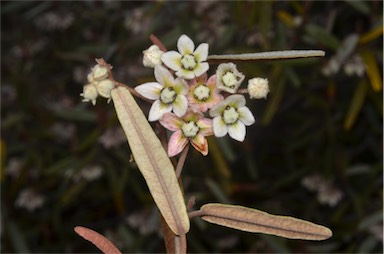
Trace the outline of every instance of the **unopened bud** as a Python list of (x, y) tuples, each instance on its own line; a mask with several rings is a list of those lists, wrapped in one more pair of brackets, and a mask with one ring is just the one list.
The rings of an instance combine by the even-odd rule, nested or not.
[(108, 78), (109, 75), (107, 67), (98, 64), (93, 67), (95, 68), (92, 68), (93, 78), (94, 81), (100, 81), (105, 79)]
[(250, 79), (248, 83), (248, 92), (250, 96), (251, 99), (257, 99), (266, 98), (268, 93), (269, 93), (268, 79), (260, 78), (252, 78), (254, 79)]
[(86, 102), (91, 101), (94, 106), (96, 103), (96, 99), (98, 96), (98, 92), (94, 84), (88, 84), (83, 87), (83, 93), (80, 94), (84, 99), (81, 101)]
[(157, 65), (161, 64), (161, 57), (164, 52), (160, 50), (158, 46), (157, 45), (153, 45), (148, 48), (148, 49), (143, 51), (144, 56), (143, 59), (143, 65), (146, 67), (150, 67), (154, 68)]
[(111, 97), (111, 90), (115, 88), (115, 86), (114, 82), (108, 79), (107, 79), (100, 81), (96, 86), (98, 92), (102, 97), (109, 98)]

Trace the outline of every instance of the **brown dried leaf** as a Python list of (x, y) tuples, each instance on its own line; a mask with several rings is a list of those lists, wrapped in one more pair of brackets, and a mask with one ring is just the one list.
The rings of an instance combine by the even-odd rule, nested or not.
[(121, 253), (115, 246), (115, 245), (102, 235), (98, 233), (97, 232), (87, 228), (79, 226), (76, 226), (74, 229), (75, 232), (85, 239), (91, 242), (92, 243), (100, 250), (104, 253), (112, 253), (121, 254)]
[(270, 234), (293, 239), (316, 240), (324, 240), (332, 236), (332, 231), (325, 227), (306, 221), (292, 217), (272, 215), (262, 211), (241, 206), (220, 204), (207, 204), (201, 207), (202, 215), (202, 219), (208, 222), (248, 232)]
[(114, 102), (117, 115), (126, 135), (129, 144), (136, 163), (145, 179), (156, 204), (165, 220), (173, 232), (177, 235), (189, 232), (189, 220), (183, 196), (177, 180), (174, 168), (159, 139), (152, 129), (145, 116), (130, 93), (127, 88), (121, 86), (112, 90), (112, 98)]

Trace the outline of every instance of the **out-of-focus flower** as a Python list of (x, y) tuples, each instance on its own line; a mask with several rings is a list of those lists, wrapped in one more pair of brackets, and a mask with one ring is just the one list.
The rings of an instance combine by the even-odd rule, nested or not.
[(226, 135), (227, 133), (234, 139), (241, 142), (245, 140), (246, 130), (245, 126), (251, 126), (255, 121), (254, 117), (250, 110), (245, 105), (246, 101), (244, 96), (235, 94), (228, 97), (222, 101), (218, 104), (211, 108), (210, 113), (209, 111), (211, 117), (214, 117), (213, 122), (213, 130), (216, 137), (221, 137)]
[(83, 93), (82, 93), (79, 95), (83, 97), (83, 102), (87, 102), (91, 101), (94, 106), (96, 103), (96, 99), (98, 96), (98, 92), (96, 86), (93, 84), (88, 84), (83, 87)]
[(200, 44), (195, 51), (195, 46), (193, 41), (187, 36), (183, 34), (178, 40), (177, 45), (179, 52), (175, 51), (170, 51), (166, 52), (162, 55), (161, 59), (166, 66), (175, 71), (177, 76), (187, 79), (192, 79), (196, 77), (200, 76), (204, 73), (209, 69), (209, 65), (206, 61), (208, 56), (208, 44), (204, 43)]
[(189, 142), (191, 143), (193, 147), (204, 155), (208, 155), (208, 143), (205, 136), (209, 136), (213, 134), (212, 129), (212, 120), (210, 119), (204, 118), (203, 114), (199, 111), (191, 109), (181, 118), (171, 113), (167, 113), (162, 116), (159, 121), (166, 128), (174, 132), (171, 136), (168, 145), (168, 155), (171, 157), (176, 155), (180, 153)]
[(374, 225), (369, 228), (368, 230), (375, 239), (383, 243), (383, 224), (381, 223)]
[(365, 71), (365, 66), (360, 56), (356, 55), (355, 55), (347, 61), (344, 66), (344, 72), (349, 76), (351, 76), (355, 74), (359, 77), (361, 77), (364, 75)]
[(248, 83), (248, 92), (250, 96), (251, 99), (257, 99), (266, 98), (268, 93), (269, 93), (268, 79), (260, 78), (252, 78), (254, 79), (250, 79)]
[(321, 186), (325, 184), (325, 180), (324, 179), (321, 175), (315, 174), (304, 177), (301, 182), (301, 184), (306, 188), (311, 191), (315, 191), (319, 190)]
[(60, 141), (65, 141), (69, 140), (73, 137), (74, 137), (76, 131), (76, 127), (75, 124), (71, 123), (56, 122), (51, 128), (51, 131), (56, 138)]
[(142, 235), (147, 235), (154, 232), (158, 232), (160, 228), (160, 224), (159, 217), (157, 213), (156, 209), (146, 209), (133, 213), (126, 217), (125, 221), (129, 226), (133, 228), (137, 228)]
[(222, 100), (223, 100), (223, 96), (221, 95), (216, 87), (216, 75), (211, 76), (207, 82), (207, 75), (203, 73), (203, 75), (188, 82), (189, 84), (188, 101), (190, 106), (198, 109), (202, 112), (205, 112), (212, 107)]
[(5, 169), (5, 171), (6, 175), (10, 175), (11, 177), (15, 178), (19, 176), (23, 167), (25, 163), (26, 162), (22, 159), (15, 157), (11, 157)]
[(79, 173), (80, 176), (87, 181), (92, 181), (98, 179), (102, 176), (103, 172), (103, 168), (101, 166), (97, 165), (90, 165), (92, 166), (88, 166), (82, 169)]
[(124, 27), (134, 35), (137, 36), (141, 34), (145, 31), (147, 31), (146, 28), (150, 25), (150, 21), (151, 21), (150, 15), (146, 15), (143, 8), (139, 7), (140, 8), (136, 8), (131, 11), (129, 11), (125, 17), (124, 23)]
[(105, 149), (110, 149), (116, 147), (117, 147), (122, 144), (127, 142), (126, 137), (122, 128), (121, 127), (118, 127), (114, 128), (109, 128), (102, 134), (98, 140), (102, 145)]
[(141, 85), (135, 87), (135, 90), (144, 97), (151, 100), (155, 100), (151, 107), (148, 118), (149, 121), (157, 121), (163, 114), (173, 111), (178, 116), (184, 115), (188, 107), (188, 101), (186, 95), (188, 91), (188, 87), (184, 80), (180, 78), (175, 79), (169, 71), (164, 67), (160, 65), (156, 65), (154, 73), (155, 73), (155, 77), (158, 82), (148, 82)]
[(15, 202), (15, 206), (24, 208), (31, 212), (43, 206), (45, 199), (42, 195), (39, 194), (35, 191), (31, 189), (23, 189), (19, 194)]
[(155, 66), (160, 64), (162, 63), (161, 58), (164, 52), (160, 50), (160, 49), (157, 45), (153, 45), (148, 48), (148, 49), (143, 51), (143, 65), (146, 67), (150, 67), (154, 68)]
[(71, 26), (73, 24), (74, 20), (74, 15), (71, 13), (60, 14), (55, 12), (50, 11), (52, 12), (47, 12), (40, 16), (36, 18), (34, 22), (37, 27), (42, 30), (47, 31), (60, 30), (64, 30)]
[(342, 197), (343, 197), (343, 193), (337, 188), (331, 184), (327, 182), (327, 183), (321, 185), (319, 190), (318, 191), (318, 196), (317, 196), (319, 203), (323, 204), (327, 204), (332, 207), (333, 207), (338, 204)]
[(236, 93), (237, 90), (243, 80), (244, 80), (245, 76), (237, 70), (236, 65), (232, 63), (223, 63), (218, 66), (216, 73), (217, 76), (216, 81), (216, 85), (218, 89), (231, 93)]

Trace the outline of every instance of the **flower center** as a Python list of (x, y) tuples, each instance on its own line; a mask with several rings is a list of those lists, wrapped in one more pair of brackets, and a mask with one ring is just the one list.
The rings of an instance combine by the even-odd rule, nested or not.
[(181, 60), (182, 65), (184, 69), (191, 70), (193, 70), (196, 66), (197, 64), (194, 56), (190, 54), (188, 55), (184, 55)]
[(161, 102), (166, 103), (164, 104), (169, 104), (173, 102), (176, 98), (176, 93), (173, 88), (169, 87), (165, 87), (167, 88), (163, 88), (160, 94), (160, 98)]
[(188, 138), (195, 137), (199, 131), (200, 129), (194, 121), (191, 121), (187, 122), (182, 125), (182, 129), (184, 136)]
[(196, 99), (200, 101), (205, 101), (209, 98), (210, 94), (210, 90), (207, 86), (203, 85), (198, 85), (194, 90), (193, 94)]
[(230, 106), (227, 106), (223, 113), (223, 119), (226, 124), (232, 124), (236, 123), (239, 117), (239, 114), (235, 108)]
[(222, 77), (222, 81), (224, 85), (228, 87), (233, 89), (238, 81), (236, 77), (232, 72), (229, 71), (225, 73)]

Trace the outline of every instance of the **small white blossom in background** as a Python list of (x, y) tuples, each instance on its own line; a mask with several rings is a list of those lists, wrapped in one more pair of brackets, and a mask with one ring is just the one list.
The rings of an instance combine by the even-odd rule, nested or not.
[(361, 77), (364, 75), (365, 71), (365, 66), (363, 61), (360, 56), (356, 55), (355, 55), (345, 63), (344, 68), (344, 73), (345, 71), (346, 75), (351, 76), (355, 74), (359, 77)]
[(124, 27), (135, 36), (137, 36), (141, 34), (146, 31), (147, 27), (149, 27), (151, 21), (150, 16), (151, 15), (146, 15), (146, 14), (143, 9), (144, 8), (135, 8), (127, 13), (124, 20)]
[(255, 121), (254, 117), (251, 111), (245, 105), (246, 101), (244, 95), (231, 95), (210, 109), (210, 117), (213, 117), (213, 129), (215, 137), (220, 137), (224, 136), (228, 133), (231, 138), (241, 142), (245, 140), (246, 130), (245, 126), (251, 126)]
[(320, 186), (320, 188), (318, 191), (318, 196), (317, 196), (319, 203), (324, 204), (326, 204), (332, 207), (333, 207), (339, 203), (343, 196), (343, 194), (340, 190), (330, 183), (326, 183)]
[(127, 142), (125, 134), (122, 128), (120, 127), (117, 127), (113, 128), (109, 128), (99, 137), (98, 142), (102, 144), (102, 145), (105, 149), (109, 149), (117, 147), (122, 144)]
[(76, 125), (72, 123), (69, 123), (57, 122), (50, 129), (52, 133), (58, 141), (64, 142), (69, 140), (74, 137), (74, 136), (76, 132)]
[(6, 165), (5, 172), (6, 175), (10, 175), (13, 178), (15, 178), (19, 176), (25, 164), (25, 162), (23, 159), (16, 157), (12, 157), (11, 159), (10, 157), (8, 164)]
[(157, 45), (153, 45), (148, 48), (148, 49), (143, 51), (143, 65), (146, 67), (150, 67), (154, 68), (155, 66), (160, 64), (162, 63), (161, 58), (164, 52), (160, 50), (160, 49)]
[(138, 229), (141, 235), (148, 235), (155, 232), (159, 232), (160, 228), (160, 222), (159, 217), (156, 212), (156, 209), (145, 209), (131, 214), (125, 218), (125, 221), (130, 228)]
[(99, 179), (102, 175), (103, 173), (103, 169), (101, 166), (97, 165), (91, 165), (93, 166), (88, 166), (82, 169), (79, 173), (79, 174), (83, 179), (87, 181), (91, 181)]
[(339, 71), (341, 64), (337, 58), (334, 57), (330, 59), (327, 64), (323, 67), (321, 71), (324, 76), (330, 76), (337, 73)]
[(208, 56), (208, 44), (204, 43), (200, 44), (195, 51), (195, 46), (193, 41), (186, 35), (183, 35), (178, 39), (177, 46), (179, 52), (175, 51), (169, 51), (164, 53), (161, 58), (162, 62), (168, 67), (174, 71), (175, 71), (177, 76), (186, 79), (192, 79), (196, 77), (200, 76), (204, 73), (209, 69), (209, 65), (206, 61)]
[(35, 191), (31, 189), (23, 189), (19, 194), (15, 202), (15, 206), (18, 207), (24, 208), (31, 212), (43, 206), (45, 199), (42, 195), (39, 194)]
[(317, 193), (317, 198), (320, 204), (326, 204), (332, 207), (333, 207), (339, 203), (343, 196), (343, 194), (341, 191), (328, 181), (324, 179), (321, 175), (314, 174), (306, 177), (302, 179), (302, 185), (306, 188), (311, 191), (316, 191)]
[(151, 107), (148, 118), (149, 121), (155, 121), (159, 120), (162, 115), (169, 112), (173, 111), (179, 117), (185, 114), (187, 110), (188, 106), (188, 101), (186, 97), (188, 90), (188, 85), (183, 79), (179, 78), (175, 79), (169, 71), (164, 67), (160, 65), (156, 65), (154, 71), (155, 77), (158, 82), (148, 82), (135, 87), (134, 89), (142, 96), (151, 100), (155, 100)]
[(257, 99), (266, 98), (268, 93), (269, 93), (268, 79), (260, 78), (252, 78), (254, 79), (250, 79), (248, 83), (248, 92), (251, 99)]
[(218, 89), (225, 91), (229, 93), (236, 93), (236, 92), (241, 84), (245, 77), (243, 74), (238, 71), (235, 64), (231, 63), (223, 63), (218, 66), (216, 73), (217, 77), (216, 78), (216, 85)]
[(34, 22), (37, 27), (42, 30), (47, 31), (60, 30), (64, 30), (71, 26), (73, 24), (74, 20), (74, 15), (71, 13), (61, 14), (54, 12), (47, 12), (42, 15), (37, 17)]

